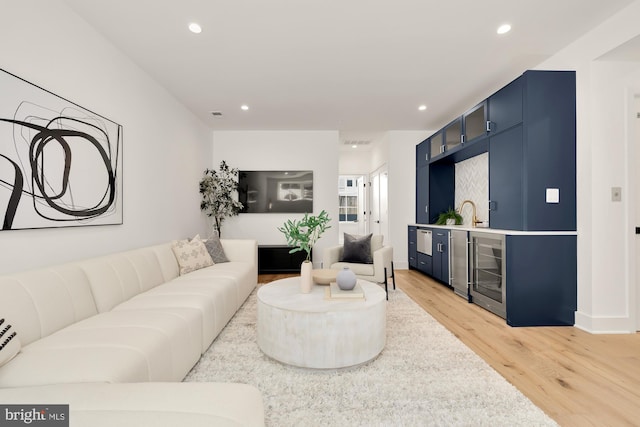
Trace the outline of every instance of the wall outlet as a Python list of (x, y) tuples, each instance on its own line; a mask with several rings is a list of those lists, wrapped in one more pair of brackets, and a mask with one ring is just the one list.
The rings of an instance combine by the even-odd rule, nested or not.
[(621, 202), (622, 200), (622, 192), (621, 187), (612, 187), (611, 190), (611, 200), (614, 202)]

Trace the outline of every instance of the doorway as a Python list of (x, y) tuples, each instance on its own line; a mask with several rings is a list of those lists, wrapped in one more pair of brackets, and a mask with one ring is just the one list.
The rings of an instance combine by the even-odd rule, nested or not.
[(370, 232), (374, 234), (380, 234), (384, 236), (384, 241), (389, 241), (388, 205), (388, 172), (386, 164), (371, 174), (370, 201), (370, 219), (369, 217)]
[(366, 206), (367, 202), (366, 183), (366, 177), (363, 175), (341, 175), (339, 178), (339, 186), (338, 190), (339, 196), (339, 243), (342, 244), (344, 239), (344, 233), (359, 235), (366, 235), (368, 230)]

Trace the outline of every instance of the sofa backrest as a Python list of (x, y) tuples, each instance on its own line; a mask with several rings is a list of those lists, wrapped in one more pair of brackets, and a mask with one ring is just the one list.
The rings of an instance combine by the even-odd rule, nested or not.
[(90, 259), (82, 261), (5, 276), (0, 276), (0, 318), (5, 318), (15, 329), (23, 346), (53, 333), (69, 325), (102, 312), (108, 311), (122, 302), (138, 294), (177, 277), (179, 272), (178, 265), (169, 243)]
[(148, 247), (86, 260), (80, 263), (88, 278), (98, 312), (104, 312), (109, 311), (117, 305), (178, 275), (177, 262), (169, 244)]
[(13, 325), (23, 346), (48, 335), (71, 324), (97, 314), (97, 310), (87, 276), (77, 263), (74, 263), (0, 277), (0, 317), (5, 318), (7, 322)]

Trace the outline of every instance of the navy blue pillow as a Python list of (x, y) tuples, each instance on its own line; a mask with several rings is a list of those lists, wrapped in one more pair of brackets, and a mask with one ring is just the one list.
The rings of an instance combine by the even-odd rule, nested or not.
[(344, 239), (343, 254), (340, 260), (342, 262), (372, 264), (373, 260), (371, 252), (371, 243), (372, 233), (366, 236), (352, 235), (344, 232)]

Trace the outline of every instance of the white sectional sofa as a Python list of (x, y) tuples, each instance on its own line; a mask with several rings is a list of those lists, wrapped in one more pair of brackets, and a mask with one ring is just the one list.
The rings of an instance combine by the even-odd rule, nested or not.
[[(146, 425), (176, 425), (174, 421), (182, 416), (184, 425), (261, 425), (265, 421), (260, 391), (248, 385), (215, 383), (180, 383), (257, 285), (257, 242), (252, 240), (222, 240), (222, 245), (230, 262), (217, 264), (180, 276), (178, 263), (169, 243), (42, 269), (0, 277), (0, 316), (13, 325), (21, 344), (21, 351), (0, 369), (0, 403), (16, 403), (16, 399), (29, 403), (70, 403), (72, 425), (104, 425), (97, 419), (117, 421), (108, 425)], [(95, 423), (87, 422), (92, 414), (98, 415)], [(238, 398), (234, 405), (229, 404), (231, 398)]]

